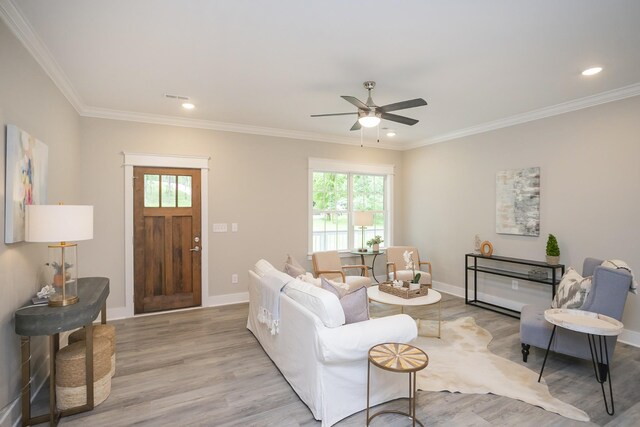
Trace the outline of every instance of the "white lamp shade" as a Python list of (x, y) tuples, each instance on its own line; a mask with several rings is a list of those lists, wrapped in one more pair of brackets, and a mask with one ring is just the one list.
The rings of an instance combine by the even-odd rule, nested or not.
[(29, 242), (63, 242), (88, 240), (93, 238), (93, 206), (77, 205), (26, 205), (25, 240)]
[(374, 225), (373, 224), (373, 213), (369, 211), (357, 211), (355, 212), (354, 213), (354, 226), (362, 227), (366, 227)]

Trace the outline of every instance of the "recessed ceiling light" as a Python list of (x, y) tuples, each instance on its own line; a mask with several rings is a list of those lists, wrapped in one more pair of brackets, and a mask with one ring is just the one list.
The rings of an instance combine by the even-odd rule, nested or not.
[(191, 103), (187, 102), (186, 102), (182, 104), (182, 106), (184, 109), (191, 110), (195, 108), (195, 105)]
[(392, 130), (389, 130), (386, 134), (386, 136), (391, 137), (392, 137), (396, 136), (396, 132)]
[(599, 73), (602, 71), (602, 67), (592, 67), (587, 69), (582, 72), (582, 75), (587, 76), (591, 76)]

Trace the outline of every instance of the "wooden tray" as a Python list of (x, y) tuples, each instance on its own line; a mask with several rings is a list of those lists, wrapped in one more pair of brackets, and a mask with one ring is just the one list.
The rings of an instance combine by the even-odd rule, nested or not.
[(392, 286), (392, 282), (384, 282), (380, 283), (379, 288), (380, 291), (403, 298), (408, 299), (424, 296), (428, 295), (429, 285), (421, 284), (420, 288), (416, 290), (409, 290), (409, 282), (404, 281), (402, 288), (396, 288)]

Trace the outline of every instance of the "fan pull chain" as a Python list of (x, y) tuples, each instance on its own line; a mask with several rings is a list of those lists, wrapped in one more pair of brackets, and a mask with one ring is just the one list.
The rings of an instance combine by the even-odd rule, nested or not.
[(377, 141), (379, 144), (380, 140), (380, 127), (378, 124), (377, 129)]
[(361, 126), (360, 130), (361, 142), (361, 148), (363, 148), (363, 129)]

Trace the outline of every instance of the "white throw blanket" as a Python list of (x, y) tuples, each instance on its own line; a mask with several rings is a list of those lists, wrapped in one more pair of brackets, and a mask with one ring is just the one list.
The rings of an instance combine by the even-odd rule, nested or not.
[(265, 324), (273, 336), (279, 332), (280, 308), (279, 310), (280, 293), (286, 284), (286, 282), (283, 282), (282, 277), (271, 272), (268, 272), (262, 277), (264, 286), (260, 289), (261, 301), (257, 318), (259, 322)]
[(631, 269), (626, 262), (619, 260), (607, 260), (600, 264), (604, 267), (614, 269), (623, 269), (629, 272), (632, 277), (632, 280), (630, 285), (629, 292), (634, 294), (638, 294), (637, 293), (638, 284), (634, 277), (633, 273)]

